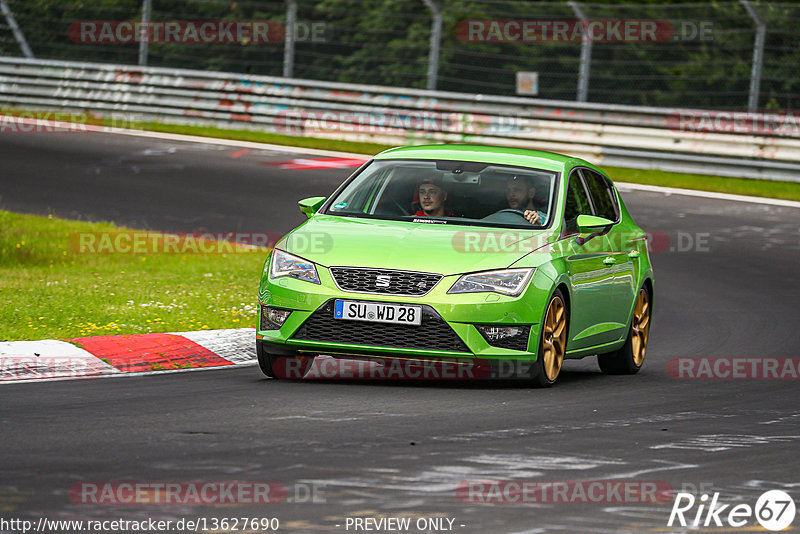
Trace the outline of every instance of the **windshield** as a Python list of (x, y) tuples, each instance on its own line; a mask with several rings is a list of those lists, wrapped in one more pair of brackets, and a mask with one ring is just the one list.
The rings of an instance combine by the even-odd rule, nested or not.
[(532, 228), (550, 227), (558, 173), (546, 170), (471, 162), (415, 160), (376, 160), (365, 168), (331, 199), (324, 213), (341, 216), (362, 217), (430, 223)]

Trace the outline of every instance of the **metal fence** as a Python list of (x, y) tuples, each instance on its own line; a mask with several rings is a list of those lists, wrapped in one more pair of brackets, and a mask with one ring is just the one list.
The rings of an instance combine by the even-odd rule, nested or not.
[[(727, 110), (794, 110), (800, 101), (800, 3), (755, 2), (751, 1), (655, 4), (627, 4), (499, 0), (106, 0), (97, 3), (80, 0), (1, 0), (3, 15), (0, 30), (0, 55), (129, 64), (216, 71), (507, 96), (523, 91), (536, 98), (661, 107), (688, 107)], [(101, 23), (137, 22), (143, 19), (156, 23), (198, 21), (271, 21), (270, 38), (261, 42), (251, 37), (239, 39), (193, 40), (182, 33), (181, 38), (144, 43), (134, 39), (103, 36)], [(97, 22), (97, 30), (82, 33), (80, 23)]]
[[(136, 121), (157, 120), (274, 132), (288, 135), (322, 137), (391, 144), (426, 142), (469, 142), (541, 149), (572, 154), (599, 164), (768, 179), (800, 181), (800, 116), (699, 111), (532, 99), (349, 84), (227, 73), (62, 61), (0, 58), (0, 103), (20, 109), (75, 110), (84, 114), (83, 121), (91, 114), (113, 119), (116, 127), (127, 127)], [(0, 131), (30, 131), (30, 126), (0, 115)], [(29, 121), (54, 121), (53, 114), (27, 115)]]

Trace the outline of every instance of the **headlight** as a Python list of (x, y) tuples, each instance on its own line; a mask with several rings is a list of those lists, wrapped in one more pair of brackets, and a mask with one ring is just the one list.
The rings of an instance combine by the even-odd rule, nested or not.
[(519, 296), (525, 288), (531, 277), (535, 269), (515, 269), (492, 271), (463, 275), (450, 289), (447, 293), (466, 293), (495, 292), (511, 296)]
[(316, 284), (320, 284), (319, 278), (314, 264), (308, 261), (280, 250), (274, 250), (271, 261), (270, 272), (270, 279), (276, 279), (284, 276), (288, 276)]

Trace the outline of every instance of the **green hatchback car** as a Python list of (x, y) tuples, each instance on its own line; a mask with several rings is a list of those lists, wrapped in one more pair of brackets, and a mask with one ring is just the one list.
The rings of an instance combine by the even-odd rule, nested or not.
[(507, 362), (525, 362), (523, 375), (535, 385), (549, 387), (557, 381), (564, 359), (597, 355), (601, 370), (608, 373), (635, 374), (644, 363), (652, 312), (654, 284), (645, 232), (634, 223), (612, 181), (598, 167), (578, 158), (535, 150), (467, 145), (434, 145), (389, 149), (372, 158), (342, 183), (330, 197), (314, 197), (298, 202), (308, 220), (278, 241), (265, 263), (259, 289), (260, 315), (256, 338), (259, 367), (268, 377), (302, 377), (317, 355), (388, 362), (480, 362), (498, 370)]

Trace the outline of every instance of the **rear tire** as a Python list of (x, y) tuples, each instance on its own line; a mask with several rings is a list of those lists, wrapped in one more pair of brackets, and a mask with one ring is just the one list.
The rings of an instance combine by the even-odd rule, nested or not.
[(535, 374), (532, 380), (534, 386), (542, 388), (551, 387), (555, 384), (560, 373), (566, 351), (568, 329), (569, 311), (562, 293), (560, 289), (556, 289), (549, 301), (543, 318), (539, 340), (537, 359), (533, 367)]
[(638, 373), (644, 362), (649, 333), (652, 306), (651, 305), (651, 296), (647, 287), (643, 286), (638, 293), (627, 338), (623, 346), (615, 352), (598, 355), (598, 363), (601, 370), (607, 374), (623, 374), (630, 375)]

